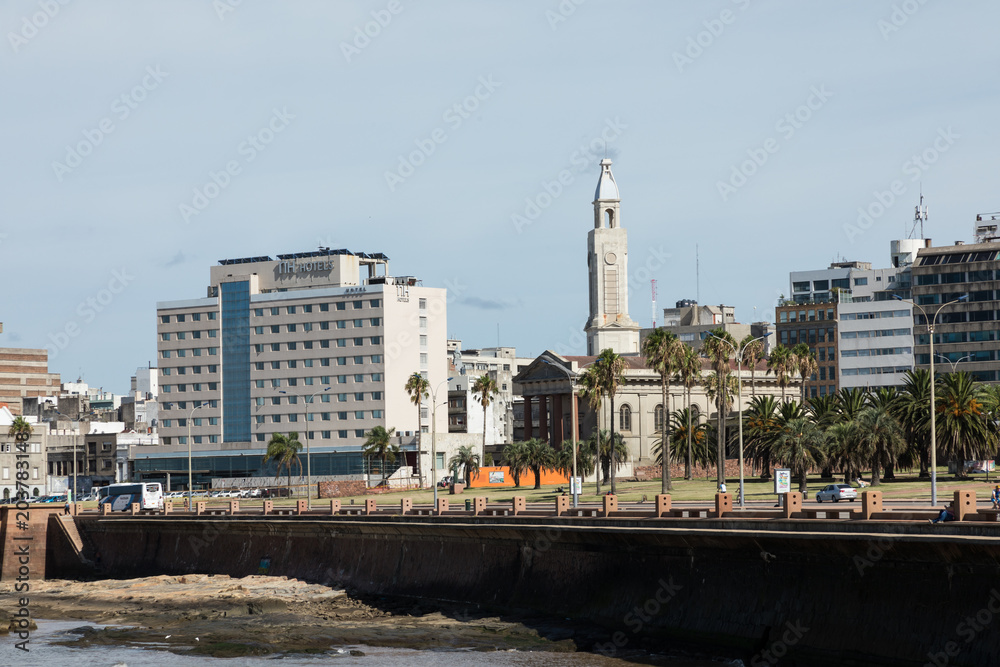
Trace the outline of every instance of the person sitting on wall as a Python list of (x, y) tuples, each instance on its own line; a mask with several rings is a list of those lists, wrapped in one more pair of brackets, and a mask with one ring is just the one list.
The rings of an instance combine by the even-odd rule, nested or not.
[(727, 493), (727, 487), (725, 482), (719, 483), (719, 487), (718, 492), (721, 493)]
[(953, 511), (952, 504), (948, 504), (940, 513), (938, 517), (934, 519), (929, 520), (930, 523), (935, 524), (939, 522), (944, 522), (955, 521), (956, 517)]
[(1000, 509), (1000, 485), (997, 485), (993, 491), (991, 496), (992, 504), (993, 509)]

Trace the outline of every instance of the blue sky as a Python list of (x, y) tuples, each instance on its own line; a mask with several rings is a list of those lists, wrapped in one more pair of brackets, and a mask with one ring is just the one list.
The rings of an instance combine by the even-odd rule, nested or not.
[[(660, 308), (682, 298), (736, 305), (739, 320), (773, 319), (775, 299), (787, 291), (788, 271), (821, 268), (839, 257), (887, 264), (889, 240), (907, 237), (921, 183), (931, 216), (925, 233), (938, 244), (970, 239), (975, 214), (1000, 209), (996, 188), (999, 5), (985, 2), (852, 2), (547, 0), (319, 2), (9, 0), (0, 6), (0, 151), (0, 270), (3, 280), (0, 346), (49, 347), (53, 371), (122, 393), (134, 369), (155, 358), (155, 302), (203, 296), (210, 266), (223, 258), (312, 250), (321, 245), (389, 255), (392, 272), (450, 288), (449, 333), (472, 347), (501, 343), (533, 356), (546, 348), (582, 354), (587, 307), (586, 238), (605, 139), (622, 196), (622, 220), (630, 238), (630, 313), (646, 327), (651, 319), (649, 278), (657, 278)], [(700, 287), (695, 280), (695, 245), (700, 253)]]

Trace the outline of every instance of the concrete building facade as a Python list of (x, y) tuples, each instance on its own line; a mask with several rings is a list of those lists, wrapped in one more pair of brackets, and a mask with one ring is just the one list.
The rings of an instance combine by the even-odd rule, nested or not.
[[(160, 458), (136, 466), (145, 473), (186, 463), (187, 440), (215, 477), (268, 477), (274, 473), (261, 464), (261, 456), (273, 434), (296, 431), (304, 444), (308, 438), (314, 476), (358, 473), (363, 463), (360, 454), (367, 432), (377, 425), (403, 432), (429, 431), (430, 413), (418, 424), (416, 412), (403, 388), (410, 373), (421, 372), (435, 388), (447, 379), (446, 334), (447, 312), (445, 289), (423, 287), (417, 278), (389, 276), (387, 256), (322, 249), (316, 252), (226, 260), (213, 267), (206, 298), (158, 303), (157, 314)], [(429, 453), (422, 469), (412, 442), (405, 445), (405, 465), (427, 471)], [(437, 431), (447, 433), (447, 410), (438, 410)]]
[[(990, 240), (984, 243), (970, 244), (957, 243), (952, 246), (930, 247), (920, 250), (913, 268), (913, 298), (919, 307), (913, 310), (913, 323), (916, 331), (915, 360), (918, 367), (930, 369), (930, 342), (926, 324), (939, 311), (934, 335), (936, 373), (961, 370), (971, 373), (978, 380), (991, 383), (1000, 381), (1000, 241)], [(965, 301), (949, 306), (944, 305), (964, 295)]]
[(44, 349), (16, 348), (0, 348), (0, 404), (6, 404), (15, 416), (21, 415), (23, 411), (23, 399), (56, 396), (60, 393), (60, 376), (56, 373), (50, 373), (48, 367), (48, 351)]

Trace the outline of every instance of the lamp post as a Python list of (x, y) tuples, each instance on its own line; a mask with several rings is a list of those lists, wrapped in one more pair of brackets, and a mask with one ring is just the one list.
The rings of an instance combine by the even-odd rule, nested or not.
[(453, 379), (453, 377), (449, 377), (440, 383), (431, 391), (432, 405), (432, 430), (431, 453), (432, 458), (431, 465), (431, 471), (433, 490), (434, 507), (437, 507), (438, 495), (436, 475), (436, 413), (437, 403), (436, 394), (440, 387)]
[(935, 383), (936, 385), (934, 366), (934, 330), (937, 317), (943, 308), (967, 300), (968, 294), (943, 304), (939, 307), (932, 318), (928, 320), (926, 312), (921, 306), (912, 301), (903, 299), (894, 293), (893, 297), (898, 300), (906, 302), (919, 309), (925, 320), (925, 325), (928, 329), (930, 350), (930, 422), (931, 444), (931, 458), (930, 465), (931, 469), (932, 495), (932, 507), (937, 505), (936, 445), (936, 416)]
[(951, 366), (952, 369), (952, 373), (955, 373), (957, 368), (957, 364), (967, 359), (971, 359), (973, 355), (966, 355), (955, 361), (952, 361), (942, 354), (938, 353), (937, 356), (939, 357)]
[(193, 509), (192, 500), (193, 476), (192, 471), (192, 443), (191, 428), (193, 419), (193, 415), (196, 410), (209, 406), (210, 402), (205, 402), (196, 406), (190, 411), (187, 423), (188, 434), (187, 438), (188, 452), (188, 510)]
[[(311, 509), (311, 470), (310, 447), (310, 442), (308, 420), (308, 407), (306, 407), (304, 413), (306, 449), (307, 463), (306, 461), (307, 495), (307, 509)], [(314, 398), (318, 395), (330, 390), (332, 387), (326, 387), (311, 395), (307, 401), (304, 397), (296, 393), (290, 394), (303, 399), (306, 406), (314, 402)], [(282, 394), (289, 394), (289, 392), (282, 390), (278, 392)]]
[(767, 331), (763, 336), (747, 341), (746, 345), (740, 346), (734, 345), (727, 340), (712, 334), (708, 334), (712, 337), (724, 343), (733, 349), (737, 364), (738, 396), (737, 395), (738, 411), (738, 425), (739, 433), (738, 437), (739, 447), (739, 505), (741, 509), (745, 509), (744, 466), (743, 441), (742, 398), (741, 390), (742, 386), (742, 361), (744, 352), (749, 345), (757, 341), (763, 340), (772, 333)]

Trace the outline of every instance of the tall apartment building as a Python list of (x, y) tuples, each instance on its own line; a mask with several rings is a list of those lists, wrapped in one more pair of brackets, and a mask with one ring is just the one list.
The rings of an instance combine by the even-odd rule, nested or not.
[[(977, 228), (977, 235), (983, 243), (965, 244), (958, 242), (954, 246), (930, 247), (921, 250), (913, 267), (913, 297), (919, 308), (915, 309), (913, 319), (917, 331), (915, 352), (917, 367), (930, 368), (929, 336), (924, 325), (940, 309), (935, 331), (935, 371), (965, 370), (979, 380), (989, 382), (1000, 382), (1000, 242), (994, 237), (984, 236)], [(967, 296), (965, 301), (949, 306), (943, 305), (962, 296)]]
[(806, 341), (817, 356), (819, 371), (806, 382), (807, 396), (822, 396), (837, 392), (841, 388), (891, 386), (901, 384), (906, 373), (914, 364), (913, 349), (912, 306), (895, 298), (911, 299), (911, 269), (919, 249), (928, 245), (922, 238), (891, 241), (891, 267), (874, 270), (869, 262), (850, 261), (833, 263), (825, 270), (791, 272), (790, 277), (790, 299), (777, 309), (778, 342), (789, 347)]
[[(207, 297), (157, 304), (157, 339), (160, 444), (157, 455), (134, 463), (139, 472), (185, 468), (189, 433), (207, 476), (224, 477), (272, 476), (274, 467), (261, 465), (261, 456), (274, 433), (298, 432), (301, 442), (310, 441), (312, 475), (333, 475), (362, 472), (361, 450), (368, 431), (377, 425), (403, 432), (428, 431), (429, 415), (418, 424), (415, 410), (403, 388), (409, 375), (419, 370), (434, 388), (446, 380), (446, 289), (424, 287), (414, 277), (391, 277), (385, 255), (325, 249), (314, 252), (225, 260), (212, 267)], [(406, 466), (421, 467), (412, 440), (404, 445)], [(447, 432), (447, 411), (439, 410), (437, 430)]]

